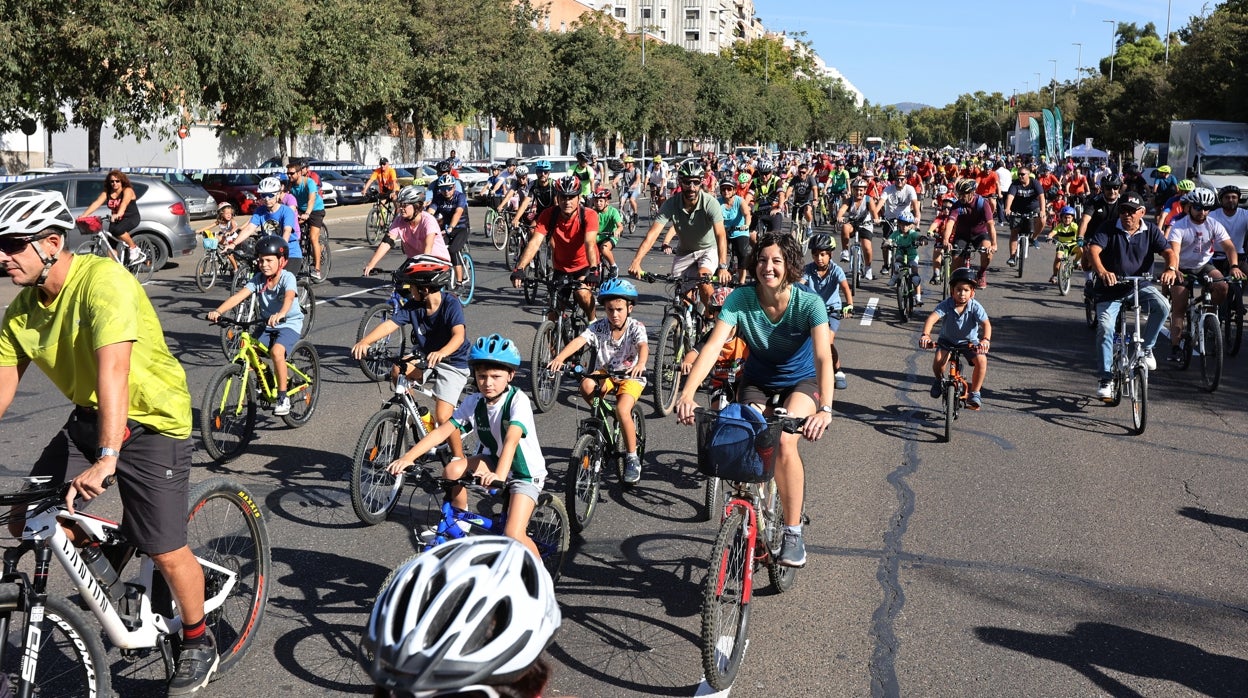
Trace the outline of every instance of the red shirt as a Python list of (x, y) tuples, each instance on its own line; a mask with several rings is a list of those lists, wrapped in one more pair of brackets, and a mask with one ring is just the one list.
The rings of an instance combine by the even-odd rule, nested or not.
[(1088, 190), (1088, 178), (1081, 175), (1069, 177), (1067, 185), (1068, 191), (1071, 195), (1080, 194), (1085, 194)]
[(985, 196), (989, 197), (994, 196), (998, 193), (999, 185), (999, 181), (994, 171), (986, 170), (977, 178), (977, 194), (981, 196)]
[[(557, 271), (568, 273), (586, 269), (589, 265), (586, 249), (586, 231), (591, 231), (596, 234), (599, 224), (597, 211), (582, 206), (567, 219), (562, 218), (558, 205), (546, 209), (537, 217), (534, 229), (535, 234), (550, 235), (553, 267)], [(585, 228), (581, 227), (582, 215)]]
[(923, 161), (919, 163), (917, 167), (919, 175), (925, 179), (931, 178), (935, 173), (935, 165), (930, 161)]
[(1051, 189), (1060, 187), (1060, 182), (1057, 177), (1051, 173), (1047, 173), (1040, 176), (1038, 181), (1046, 196), (1048, 196)]
[(910, 175), (906, 178), (906, 182), (914, 188), (916, 192), (921, 195), (923, 192), (923, 178), (916, 173)]

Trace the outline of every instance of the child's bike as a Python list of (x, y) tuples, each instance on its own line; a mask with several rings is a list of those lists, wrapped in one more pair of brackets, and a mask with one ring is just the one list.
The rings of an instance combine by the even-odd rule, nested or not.
[[(181, 620), (169, 587), (150, 558), (139, 553), (124, 539), (116, 523), (81, 512), (70, 514), (64, 505), (68, 484), (52, 484), (45, 478), (29, 478), (30, 486), (20, 492), (0, 495), (0, 522), (10, 519), (10, 506), (25, 506), (26, 526), (19, 546), (5, 548), (3, 577), (0, 581), (0, 686), (18, 696), (111, 698), (113, 694), (109, 660), (97, 629), (77, 604), (48, 592), (48, 573), (54, 559), (68, 576), (87, 608), (125, 658), (138, 661), (158, 650), (167, 676), (172, 677), (180, 643)], [(260, 507), (246, 489), (223, 477), (200, 482), (189, 494), (187, 541), (203, 570), (206, 621), (215, 638), (220, 657), (215, 678), (225, 674), (245, 656), (262, 623), (268, 596), (271, 561), (268, 536)], [(132, 557), (141, 557), (137, 577), (123, 583), (119, 577)], [(36, 559), (34, 575), (17, 571), (21, 558), (33, 550)], [(60, 523), (75, 523), (83, 548), (74, 547)]]
[[(949, 355), (945, 365), (941, 381), (944, 423), (942, 442), (951, 442), (953, 425), (962, 409), (966, 407), (969, 396), (969, 384), (962, 373), (963, 352), (968, 350), (977, 352), (981, 347), (977, 344), (968, 344), (954, 347), (944, 346)], [(934, 350), (942, 347), (934, 345)]]
[[(239, 330), (239, 349), (230, 363), (222, 367), (210, 378), (201, 406), (199, 421), (200, 433), (205, 449), (215, 461), (224, 462), (240, 455), (253, 438), (258, 405), (271, 408), (279, 398), (276, 376), (263, 359), (270, 359), (269, 349), (249, 333), (247, 324), (221, 317), (217, 323), (232, 325)], [(306, 340), (299, 340), (287, 354), (288, 385), (285, 394), (292, 400), (290, 413), (280, 418), (291, 428), (301, 427), (309, 421), (316, 408), (319, 395), (319, 358), (314, 346)]]
[(214, 287), (218, 278), (233, 277), (235, 270), (231, 257), (220, 248), (218, 238), (211, 228), (204, 231), (202, 241), (204, 249), (204, 256), (196, 263), (195, 276), (196, 284), (199, 290), (206, 293)]
[[(317, 302), (310, 278), (306, 276), (296, 275), (296, 300), (303, 314), (303, 323), (300, 334), (305, 338), (309, 335), (315, 321)], [(239, 268), (235, 271), (231, 286), (231, 295), (243, 287), (258, 270), (256, 258), (245, 253), (239, 255), (236, 249), (235, 257), (239, 260)], [(254, 294), (249, 298), (223, 315), (242, 323), (252, 325), (259, 322), (257, 300)], [(220, 331), (221, 348), (226, 358), (231, 358), (237, 353), (239, 345), (239, 328), (229, 324), (223, 324)]]

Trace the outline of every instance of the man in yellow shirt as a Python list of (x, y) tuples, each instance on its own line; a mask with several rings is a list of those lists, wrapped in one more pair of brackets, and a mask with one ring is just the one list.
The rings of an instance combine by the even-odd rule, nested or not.
[(377, 183), (379, 199), (383, 197), (394, 200), (398, 190), (398, 183), (396, 170), (390, 166), (388, 158), (382, 157), (379, 162), (379, 166), (372, 172), (364, 187), (364, 191), (368, 191), (369, 187), (373, 182)]
[[(182, 616), (184, 640), (168, 695), (189, 695), (206, 686), (218, 664), (215, 641), (204, 622), (204, 581), (202, 569), (187, 544), (186, 508), (191, 462), (191, 400), (184, 371), (168, 349), (155, 309), (135, 278), (111, 259), (69, 253), (65, 237), (75, 224), (60, 192), (25, 190), (0, 197), (0, 260), (14, 284), (24, 287), (6, 310), (0, 329), (0, 417), (12, 403), (24, 372), (33, 362), (76, 407), (36, 461), (31, 474), (70, 480), (69, 505), (76, 496), (87, 502), (104, 493), (107, 478), (116, 477), (123, 507), (121, 530), (129, 542), (151, 558), (169, 582)], [(10, 532), (20, 536), (23, 521), (19, 514), (10, 525)]]

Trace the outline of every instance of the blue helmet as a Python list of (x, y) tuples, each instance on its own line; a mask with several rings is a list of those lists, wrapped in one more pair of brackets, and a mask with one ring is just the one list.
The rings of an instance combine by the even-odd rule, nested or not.
[(912, 211), (910, 209), (906, 209), (901, 211), (897, 217), (897, 221), (903, 223), (909, 224), (913, 224), (915, 221)]
[(455, 188), (455, 180), (450, 174), (443, 174), (436, 179), (434, 185), (435, 190), (442, 191)]
[(608, 301), (615, 298), (621, 298), (633, 303), (637, 301), (638, 297), (638, 293), (634, 285), (630, 281), (613, 278), (604, 282), (599, 288), (599, 302), (604, 304)]
[(533, 168), (535, 172), (539, 173), (544, 171), (547, 172), (551, 171), (552, 167), (550, 162), (547, 160), (539, 160), (533, 164)]
[(521, 358), (520, 353), (513, 342), (496, 333), (491, 335), (477, 338), (470, 351), (469, 364), (488, 363), (505, 366), (514, 370), (520, 368)]
[(1059, 211), (1060, 215), (1072, 215), (1072, 216), (1076, 215), (1076, 210), (1071, 206), (1065, 206)]

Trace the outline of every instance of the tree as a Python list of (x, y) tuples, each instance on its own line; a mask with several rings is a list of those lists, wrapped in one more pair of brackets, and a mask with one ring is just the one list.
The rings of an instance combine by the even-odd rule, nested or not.
[(575, 132), (605, 136), (623, 130), (629, 126), (631, 109), (618, 107), (632, 100), (633, 81), (626, 79), (630, 75), (636, 75), (637, 68), (628, 58), (618, 32), (618, 24), (608, 22), (595, 13), (588, 13), (583, 21), (576, 24), (573, 31), (554, 35), (552, 39), (554, 74), (559, 76), (546, 85), (554, 125), (560, 129), (566, 150), (569, 136)]
[(1224, 4), (1205, 17), (1196, 17), (1179, 35), (1187, 42), (1180, 53), (1172, 58), (1172, 74), (1183, 78), (1173, 81), (1176, 117), (1240, 121), (1248, 111), (1248, 96), (1239, 84), (1244, 65), (1248, 65), (1248, 2), (1242, 0)]

